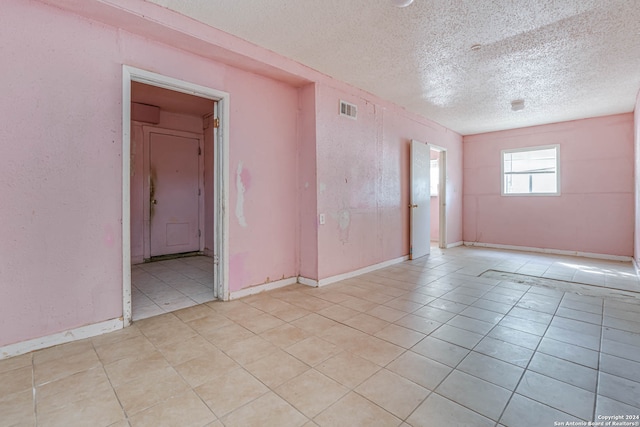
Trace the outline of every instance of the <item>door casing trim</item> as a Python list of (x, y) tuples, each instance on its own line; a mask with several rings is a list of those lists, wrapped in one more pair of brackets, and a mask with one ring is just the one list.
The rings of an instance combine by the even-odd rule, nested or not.
[(229, 213), (227, 209), (229, 205), (229, 128), (230, 94), (225, 92), (126, 65), (123, 65), (122, 82), (122, 231), (122, 282), (123, 312), (122, 317), (124, 326), (130, 325), (132, 318), (131, 293), (131, 202), (130, 198), (131, 150), (131, 82), (133, 81), (214, 100), (217, 104), (217, 111), (220, 125), (217, 131), (217, 138), (214, 142), (214, 232), (216, 237), (214, 241), (214, 254), (217, 258), (217, 262), (214, 266), (214, 296), (219, 299), (229, 300), (228, 274), (229, 268)]

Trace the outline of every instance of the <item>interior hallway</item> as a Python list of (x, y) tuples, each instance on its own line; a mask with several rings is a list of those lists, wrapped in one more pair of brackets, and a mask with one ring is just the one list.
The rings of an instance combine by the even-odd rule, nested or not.
[[(630, 264), (544, 255), (462, 247), (435, 252), (427, 258), (407, 262), (317, 289), (296, 285), (230, 302), (211, 302), (139, 321), (124, 330), (0, 361), (0, 425), (129, 426), (235, 426), (239, 425), (290, 426), (400, 426), (472, 425), (477, 426), (552, 426), (555, 421), (596, 420), (597, 415), (640, 415), (640, 287)], [(637, 292), (581, 286), (577, 292), (477, 276), (488, 269), (556, 278), (594, 280), (608, 286)]]

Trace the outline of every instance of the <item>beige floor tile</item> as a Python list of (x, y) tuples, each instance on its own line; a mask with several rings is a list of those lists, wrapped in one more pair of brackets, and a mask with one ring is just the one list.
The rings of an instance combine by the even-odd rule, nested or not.
[(142, 333), (139, 329), (136, 324), (130, 326), (120, 330), (104, 334), (91, 338), (91, 341), (96, 349), (102, 346), (115, 343), (132, 338), (134, 338), (142, 335)]
[(291, 322), (291, 324), (312, 334), (318, 335), (324, 332), (328, 329), (340, 324), (332, 320), (324, 317), (314, 313), (309, 314), (296, 320)]
[(69, 403), (85, 399), (97, 398), (112, 393), (112, 386), (103, 368), (99, 366), (89, 370), (80, 372), (70, 376), (51, 382), (45, 384), (36, 388), (36, 394), (38, 411), (49, 410), (64, 406)]
[(291, 322), (295, 320), (299, 319), (311, 313), (307, 310), (287, 303), (288, 307), (280, 308), (269, 313), (274, 316), (279, 318), (286, 322)]
[(23, 354), (24, 355), (17, 356), (2, 360), (0, 360), (0, 374), (13, 370), (26, 367), (31, 367), (33, 362), (33, 353)]
[(369, 301), (359, 298), (353, 296), (349, 296), (348, 298), (340, 302), (340, 305), (356, 310), (360, 312), (365, 312), (375, 308), (378, 304), (374, 302)]
[(265, 384), (272, 389), (310, 369), (308, 365), (281, 350), (277, 350), (269, 355), (259, 359), (246, 365), (245, 369)]
[(461, 426), (490, 427), (494, 426), (495, 422), (433, 392), (411, 415), (407, 420), (410, 425), (416, 427), (449, 426)]
[(261, 314), (238, 320), (237, 323), (242, 326), (256, 334), (259, 334), (265, 331), (272, 329), (281, 325), (285, 322), (278, 318), (267, 313), (261, 313)]
[(31, 389), (8, 395), (0, 394), (0, 426), (35, 426), (35, 411), (33, 397), (33, 393)]
[(189, 386), (176, 372), (173, 368), (167, 368), (163, 370), (154, 372), (153, 374), (116, 386), (115, 390), (122, 405), (129, 416), (155, 405), (160, 402), (173, 396), (176, 396), (185, 392)]
[(308, 417), (312, 418), (334, 403), (348, 392), (349, 389), (328, 377), (313, 369), (287, 382), (276, 389), (277, 393)]
[(15, 369), (0, 374), (0, 399), (1, 397), (31, 389), (33, 385), (33, 374), (31, 366), (26, 366), (24, 367)]
[(387, 327), (390, 323), (386, 321), (370, 315), (368, 314), (362, 313), (349, 319), (344, 322), (343, 323), (368, 334), (373, 334)]
[(143, 377), (151, 375), (159, 371), (163, 371), (170, 367), (164, 356), (158, 351), (150, 353), (145, 353), (137, 357), (132, 357), (118, 360), (115, 362), (105, 365), (104, 368), (112, 384), (115, 386)]
[(234, 323), (214, 330), (209, 330), (205, 332), (201, 332), (202, 336), (213, 344), (218, 348), (226, 351), (239, 342), (255, 336), (252, 332)]
[(204, 304), (186, 308), (175, 311), (172, 313), (186, 323), (190, 322), (194, 320), (209, 317), (215, 317), (215, 311), (210, 307)]
[(381, 368), (377, 365), (354, 354), (343, 352), (323, 362), (316, 367), (317, 370), (342, 384), (351, 389), (355, 387), (371, 376)]
[(109, 426), (118, 422), (124, 419), (125, 415), (113, 391), (108, 392), (110, 393), (98, 397), (80, 400), (68, 404), (63, 407), (58, 407), (49, 411), (38, 411), (38, 426), (49, 427), (49, 426), (72, 427), (86, 427), (89, 421), (91, 426)]
[(304, 425), (309, 420), (305, 416), (288, 403), (272, 392), (270, 392), (264, 395), (234, 411), (222, 419), (224, 425), (228, 427), (261, 426), (296, 427)]
[(175, 323), (151, 330), (144, 330), (143, 333), (153, 345), (160, 348), (164, 348), (183, 341), (197, 335), (196, 331), (194, 330), (186, 324), (179, 321)]
[(237, 369), (220, 376), (213, 381), (205, 383), (195, 389), (196, 392), (215, 414), (220, 418), (251, 401), (261, 396), (269, 391), (267, 387), (243, 369)]
[(33, 360), (36, 365), (76, 355), (83, 353), (93, 351), (93, 346), (91, 340), (86, 339), (82, 340), (63, 344), (37, 351), (33, 353)]
[(146, 337), (142, 335), (140, 335), (128, 339), (111, 343), (96, 347), (96, 350), (102, 363), (107, 364), (114, 362), (120, 359), (135, 357), (139, 357), (144, 354), (152, 353), (156, 351), (156, 349)]
[(387, 369), (405, 378), (430, 390), (434, 390), (453, 369), (453, 368), (413, 352), (407, 351), (391, 363), (386, 366)]
[(258, 316), (265, 313), (264, 312), (245, 303), (239, 300), (236, 305), (236, 306), (224, 312), (224, 315), (235, 322), (248, 319), (252, 317)]
[(178, 372), (192, 387), (196, 387), (207, 382), (213, 381), (218, 377), (227, 373), (234, 369), (241, 368), (239, 365), (220, 350), (215, 351), (188, 361), (175, 367)]
[(369, 337), (369, 335), (346, 325), (339, 324), (322, 332), (319, 336), (323, 339), (332, 343), (342, 348), (347, 348), (353, 345), (356, 340), (362, 340)]
[(319, 311), (317, 313), (323, 316), (339, 322), (343, 322), (359, 314), (360, 312), (356, 310), (336, 304), (335, 305)]
[(164, 356), (171, 365), (176, 366), (194, 358), (202, 356), (214, 351), (218, 351), (216, 347), (200, 335), (196, 335), (183, 341), (177, 342), (161, 347), (161, 351)]
[(315, 366), (332, 356), (340, 353), (342, 349), (326, 341), (314, 336), (305, 339), (287, 348), (286, 351), (310, 366)]
[(278, 348), (260, 336), (255, 336), (236, 343), (230, 347), (226, 352), (229, 356), (242, 365), (246, 365), (270, 354), (278, 349)]
[(188, 321), (186, 321), (187, 326), (188, 325), (198, 333), (204, 336), (213, 331), (217, 330), (226, 326), (235, 325), (233, 321), (219, 314), (215, 314), (216, 311), (210, 310), (213, 314)]
[(216, 421), (216, 417), (211, 411), (192, 390), (182, 394), (168, 399), (150, 408), (138, 413), (130, 418), (130, 423), (132, 427), (182, 426), (202, 426), (212, 422)]
[(303, 340), (309, 336), (309, 333), (290, 324), (287, 323), (264, 332), (260, 334), (264, 339), (281, 348), (289, 347), (298, 342)]
[(354, 427), (358, 426), (367, 427), (374, 427), (378, 426), (382, 427), (399, 426), (402, 421), (381, 408), (355, 393), (351, 392), (349, 394), (317, 416), (314, 420), (320, 427), (331, 426), (340, 427), (347, 426)]
[(406, 351), (405, 349), (375, 337), (367, 336), (365, 338), (359, 339), (355, 339), (347, 346), (348, 350), (364, 358), (381, 366), (385, 366)]
[(411, 314), (410, 314), (394, 322), (394, 324), (405, 327), (424, 334), (428, 335), (440, 327), (442, 323), (429, 319)]
[(391, 343), (407, 349), (410, 348), (424, 338), (426, 335), (407, 328), (393, 324), (390, 325), (374, 334), (375, 336)]
[(424, 304), (412, 301), (408, 299), (401, 298), (397, 298), (386, 303), (384, 305), (391, 308), (402, 311), (406, 313), (411, 313), (416, 310), (422, 307)]
[(35, 380), (35, 384), (39, 385), (81, 372), (101, 365), (96, 353), (91, 346), (91, 349), (84, 352), (75, 354), (65, 357), (40, 363), (36, 362), (34, 372)]
[(383, 368), (368, 379), (355, 389), (355, 391), (401, 419), (405, 419), (408, 416), (421, 404), (430, 392), (430, 391), (410, 381), (405, 378)]

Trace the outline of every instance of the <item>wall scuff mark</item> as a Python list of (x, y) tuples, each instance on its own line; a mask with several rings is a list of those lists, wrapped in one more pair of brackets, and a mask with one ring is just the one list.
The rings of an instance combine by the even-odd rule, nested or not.
[(236, 175), (236, 180), (237, 194), (235, 214), (238, 220), (239, 224), (243, 227), (247, 227), (247, 223), (244, 214), (244, 199), (245, 187), (242, 180), (243, 167), (243, 163), (241, 160), (238, 164)]

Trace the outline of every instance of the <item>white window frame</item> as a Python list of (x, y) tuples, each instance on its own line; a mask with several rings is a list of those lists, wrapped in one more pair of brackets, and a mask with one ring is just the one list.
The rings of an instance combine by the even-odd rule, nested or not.
[[(516, 196), (514, 197), (531, 196), (561, 196), (561, 181), (560, 174), (561, 176), (560, 163), (560, 144), (552, 144), (550, 145), (516, 148), (518, 149), (506, 149), (501, 151), (500, 163), (501, 171), (500, 175), (501, 185), (501, 195), (509, 197)], [(505, 154), (544, 150), (548, 149), (556, 149), (556, 192), (552, 193), (505, 193), (505, 175), (504, 164)]]

